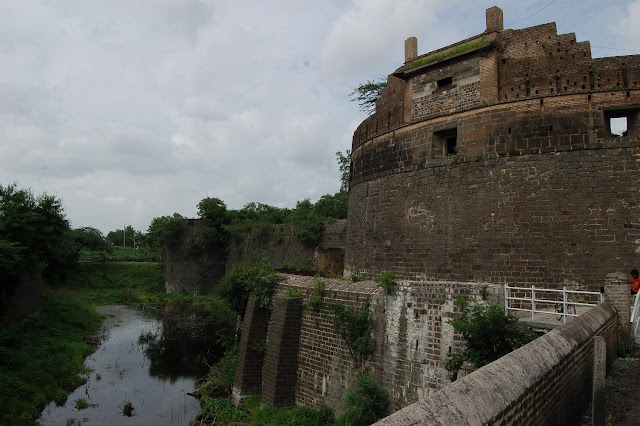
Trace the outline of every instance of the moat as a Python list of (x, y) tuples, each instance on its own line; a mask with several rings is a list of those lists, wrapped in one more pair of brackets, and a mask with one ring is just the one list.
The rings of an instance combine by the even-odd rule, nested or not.
[(197, 400), (187, 394), (195, 389), (197, 379), (208, 372), (207, 362), (212, 362), (209, 343), (215, 347), (215, 342), (206, 342), (206, 337), (184, 332), (185, 327), (192, 329), (199, 328), (168, 320), (167, 308), (146, 308), (136, 309), (125, 306), (101, 306), (96, 310), (107, 317), (94, 337), (100, 342), (94, 353), (86, 358), (87, 382), (70, 394), (63, 406), (57, 406), (53, 402), (45, 408), (37, 422), (42, 425), (65, 424), (139, 424), (176, 425), (187, 424), (199, 414), (200, 408)]

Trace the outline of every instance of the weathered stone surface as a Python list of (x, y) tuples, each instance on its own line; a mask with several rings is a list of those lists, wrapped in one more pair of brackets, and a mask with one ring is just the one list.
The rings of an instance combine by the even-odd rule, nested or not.
[(615, 310), (606, 303), (593, 308), (579, 317), (454, 383), (438, 392), (389, 416), (375, 424), (386, 425), (441, 425), (464, 424), (472, 425), (507, 424), (575, 424), (580, 418), (581, 412), (589, 402), (592, 388), (594, 353), (593, 336), (601, 336), (608, 343), (617, 340), (617, 320)]
[[(377, 103), (376, 113), (364, 120), (354, 133), (352, 147), (352, 171), (345, 268), (358, 268), (367, 278), (389, 269), (408, 279), (475, 281), (599, 290), (609, 273), (634, 268), (640, 246), (639, 164), (640, 152), (640, 55), (592, 59), (588, 42), (577, 42), (574, 34), (557, 34), (554, 23), (516, 30), (502, 29), (499, 8), (487, 10), (487, 32), (422, 56), (416, 60), (470, 43), (480, 43), (480, 47), (410, 70), (399, 69), (388, 77), (388, 86)], [(627, 117), (628, 132), (622, 136), (612, 136), (609, 119), (620, 116)], [(455, 137), (455, 148), (446, 146)]]

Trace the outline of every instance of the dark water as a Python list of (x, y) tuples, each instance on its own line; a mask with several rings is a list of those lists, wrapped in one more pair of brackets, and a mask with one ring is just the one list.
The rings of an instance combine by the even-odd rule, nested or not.
[[(38, 420), (39, 424), (46, 425), (74, 424), (177, 425), (189, 424), (200, 411), (198, 401), (185, 393), (195, 390), (197, 378), (201, 377), (209, 370), (205, 363), (215, 362), (215, 344), (207, 336), (215, 338), (197, 313), (171, 310), (167, 308), (139, 310), (124, 306), (101, 306), (97, 311), (107, 316), (96, 336), (101, 342), (94, 353), (86, 359), (85, 366), (91, 369), (86, 383), (70, 394), (64, 406), (57, 406), (53, 403), (46, 407)], [(83, 399), (89, 404), (88, 408), (80, 409), (76, 406)], [(133, 408), (132, 416), (128, 417), (122, 412), (126, 407)]]

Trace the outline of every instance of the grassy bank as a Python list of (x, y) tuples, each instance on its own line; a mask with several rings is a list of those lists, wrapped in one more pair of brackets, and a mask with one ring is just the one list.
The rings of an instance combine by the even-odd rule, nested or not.
[(31, 424), (48, 402), (53, 400), (63, 403), (68, 393), (83, 383), (83, 378), (78, 374), (82, 368), (84, 357), (93, 351), (93, 347), (83, 341), (82, 336), (93, 332), (99, 324), (99, 315), (90, 307), (74, 298), (51, 289), (45, 289), (43, 297), (43, 311), (15, 323), (0, 331), (0, 424)]
[(64, 288), (92, 305), (121, 304), (157, 301), (165, 296), (161, 265), (144, 263), (79, 263), (73, 272), (69, 273)]
[(109, 250), (97, 251), (93, 250), (83, 249), (79, 253), (81, 260), (95, 261), (97, 262), (117, 260), (118, 261), (124, 261), (128, 260), (133, 261), (152, 261), (156, 262), (160, 260), (158, 255), (142, 248), (134, 249), (130, 247), (120, 247), (114, 246)]
[(92, 334), (100, 323), (100, 318), (93, 307), (108, 304), (169, 303), (172, 317), (178, 322), (188, 314), (191, 321), (191, 307), (205, 310), (207, 324), (213, 324), (220, 341), (224, 342), (233, 336), (234, 318), (223, 303), (214, 297), (181, 293), (166, 294), (162, 277), (162, 268), (159, 264), (137, 263), (82, 263), (68, 273), (65, 284), (54, 288), (46, 286), (43, 297), (43, 311), (8, 326), (0, 331), (0, 425), (32, 424), (46, 404), (52, 401), (64, 403), (68, 393), (84, 382), (81, 373), (84, 359), (94, 348), (83, 341), (83, 336)]

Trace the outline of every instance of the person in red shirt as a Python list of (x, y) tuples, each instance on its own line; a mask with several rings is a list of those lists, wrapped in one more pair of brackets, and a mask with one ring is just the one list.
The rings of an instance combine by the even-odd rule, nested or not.
[(640, 289), (640, 280), (639, 273), (637, 269), (635, 269), (631, 271), (631, 285), (630, 287), (631, 295), (633, 295), (637, 294)]

